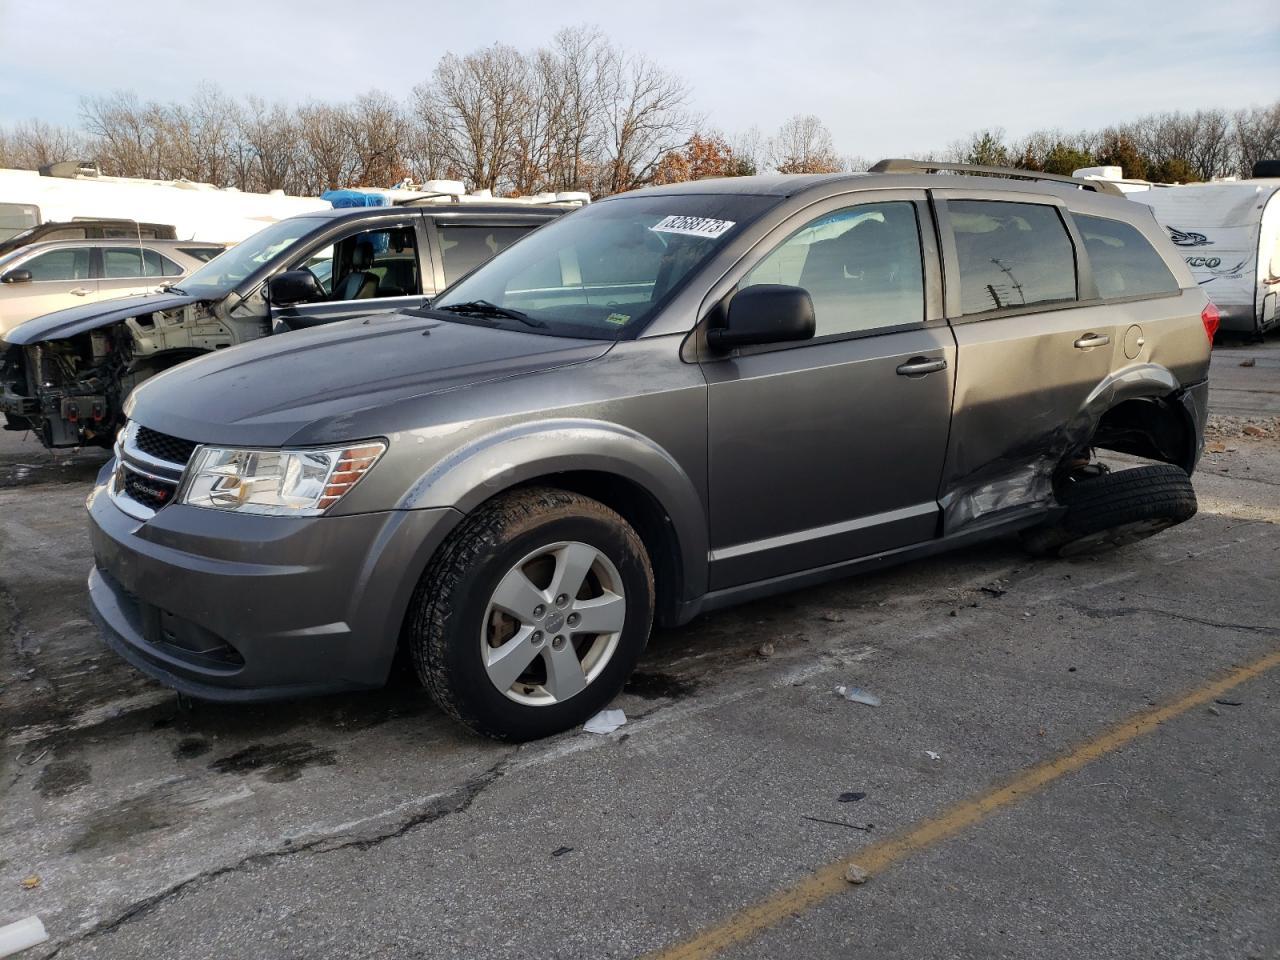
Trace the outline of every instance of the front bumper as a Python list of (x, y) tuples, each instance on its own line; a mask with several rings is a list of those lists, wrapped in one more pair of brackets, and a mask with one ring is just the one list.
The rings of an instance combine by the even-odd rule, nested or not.
[(109, 645), (136, 667), (188, 695), (211, 700), (262, 700), (381, 686), (387, 678), (410, 597), (429, 556), (462, 516), (451, 509), (396, 511), (335, 517), (289, 518), (241, 515), (175, 504), (143, 522), (124, 514), (105, 490), (114, 461), (105, 467), (88, 502), (95, 565), (89, 576), (91, 610)]

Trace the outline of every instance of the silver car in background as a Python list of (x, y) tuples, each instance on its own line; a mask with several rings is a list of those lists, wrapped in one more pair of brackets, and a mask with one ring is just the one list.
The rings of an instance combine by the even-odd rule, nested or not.
[(75, 305), (126, 296), (154, 293), (188, 275), (222, 252), (224, 248), (207, 242), (144, 239), (140, 241), (124, 239), (81, 239), (42, 241), (24, 246), (0, 258), (0, 337), (25, 321)]

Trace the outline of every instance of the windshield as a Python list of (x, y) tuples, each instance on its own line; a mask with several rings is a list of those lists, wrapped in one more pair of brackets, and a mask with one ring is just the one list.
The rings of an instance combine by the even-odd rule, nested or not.
[(178, 284), (181, 289), (190, 294), (200, 296), (224, 295), (261, 267), (274, 259), (325, 222), (324, 218), (298, 217), (283, 220), (269, 226), (217, 256)]
[(777, 198), (743, 195), (639, 195), (596, 203), (558, 219), (532, 233), (455, 284), (431, 303), (430, 312), (459, 320), (563, 336), (618, 340), (636, 336), (680, 287), (752, 219), (777, 202)]

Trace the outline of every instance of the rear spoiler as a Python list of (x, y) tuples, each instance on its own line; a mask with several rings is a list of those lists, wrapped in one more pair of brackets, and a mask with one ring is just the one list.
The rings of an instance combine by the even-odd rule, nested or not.
[(960, 174), (977, 174), (1015, 179), (1054, 182), (1123, 198), (1126, 194), (1115, 184), (1104, 180), (1086, 179), (1014, 168), (905, 159), (884, 159), (869, 168), (869, 173), (929, 173), (942, 171)]

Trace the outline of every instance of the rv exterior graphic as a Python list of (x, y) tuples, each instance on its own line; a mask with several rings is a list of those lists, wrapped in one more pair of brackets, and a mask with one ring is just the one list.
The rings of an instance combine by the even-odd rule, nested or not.
[(1151, 206), (1156, 218), (1179, 249), (1193, 276), (1220, 310), (1222, 330), (1260, 335), (1280, 323), (1280, 176), (1152, 189), (1129, 194), (1129, 199)]

